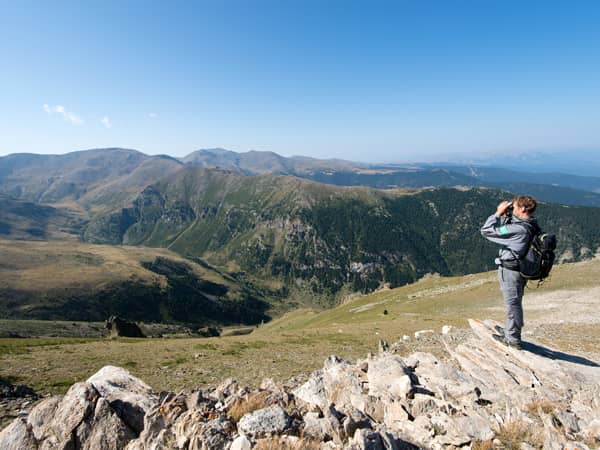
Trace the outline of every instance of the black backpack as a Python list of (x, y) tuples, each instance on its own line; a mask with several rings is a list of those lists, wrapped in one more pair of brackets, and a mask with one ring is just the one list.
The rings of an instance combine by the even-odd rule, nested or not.
[(533, 236), (528, 251), (523, 257), (519, 259), (519, 270), (522, 276), (529, 280), (538, 280), (541, 282), (548, 277), (555, 260), (556, 239), (555, 235), (543, 233), (538, 228), (537, 232)]

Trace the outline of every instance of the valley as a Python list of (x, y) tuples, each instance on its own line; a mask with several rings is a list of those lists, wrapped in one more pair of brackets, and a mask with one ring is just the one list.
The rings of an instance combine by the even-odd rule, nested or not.
[[(285, 158), (271, 152), (250, 152), (243, 154), (216, 149), (197, 152), (180, 160), (123, 149), (101, 149), (58, 155), (8, 155), (0, 160), (0, 318), (87, 321), (102, 321), (114, 314), (132, 320), (188, 326), (258, 324), (299, 308), (331, 308), (349, 295), (402, 286), (432, 275), (453, 276), (492, 270), (496, 247), (480, 237), (479, 227), (499, 202), (514, 194), (483, 185), (468, 186), (465, 176), (491, 183), (503, 176), (509, 181), (518, 179), (514, 171), (484, 169), (399, 168), (297, 157)], [(600, 208), (541, 202), (536, 215), (544, 228), (558, 236), (558, 262), (574, 262), (592, 258), (600, 248)], [(386, 189), (318, 183), (307, 179), (322, 171), (338, 175), (351, 171), (357, 176), (407, 176), (422, 180), (402, 188)], [(563, 175), (565, 186), (538, 185), (549, 192), (568, 194), (575, 186), (593, 189), (595, 178)], [(533, 185), (506, 185), (523, 190)], [(358, 178), (356, 182), (368, 184), (368, 179)], [(436, 186), (423, 187), (426, 179)], [(540, 182), (542, 174), (531, 179)]]

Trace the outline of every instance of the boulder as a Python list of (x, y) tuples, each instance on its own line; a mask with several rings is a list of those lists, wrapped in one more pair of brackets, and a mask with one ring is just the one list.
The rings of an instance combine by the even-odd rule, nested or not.
[(39, 430), (34, 434), (41, 436), (43, 444), (42, 447), (50, 448), (57, 447), (63, 448), (75, 445), (75, 439), (79, 426), (87, 420), (93, 420), (96, 402), (100, 396), (96, 389), (92, 386), (86, 383), (76, 383), (67, 392), (55, 409), (47, 408), (40, 408), (38, 417), (38, 421), (41, 425)]
[(269, 434), (282, 433), (290, 427), (291, 422), (290, 418), (284, 409), (276, 405), (257, 410), (251, 413), (245, 414), (240, 420), (238, 424), (238, 431), (243, 434), (248, 436), (259, 437)]
[(353, 409), (366, 410), (366, 398), (363, 391), (363, 387), (366, 380), (365, 372), (361, 369), (362, 363), (353, 366), (348, 362), (332, 355), (325, 362), (322, 370), (314, 372), (306, 383), (293, 391), (293, 395), (298, 399), (311, 405), (317, 406), (324, 411), (331, 403), (335, 404), (338, 411), (345, 412)]
[(151, 448), (225, 448), (233, 439), (235, 426), (217, 406), (218, 402), (201, 391), (196, 391), (188, 395), (184, 394), (165, 393), (147, 412), (144, 421), (144, 428), (137, 439), (131, 441), (127, 447), (128, 450), (139, 450)]
[(113, 366), (106, 366), (88, 379), (87, 383), (91, 384), (103, 398), (105, 398), (125, 423), (138, 434), (144, 429), (144, 417), (147, 411), (153, 406), (157, 399), (151, 388), (141, 380), (133, 376), (125, 369)]
[(230, 450), (251, 450), (251, 442), (243, 435), (239, 435), (238, 437), (234, 439), (231, 445)]
[(110, 449), (122, 449), (128, 442), (136, 437), (136, 432), (129, 427), (125, 422), (121, 420), (115, 411), (110, 406), (109, 402), (101, 396), (96, 403), (94, 412), (76, 429), (76, 441), (82, 443), (81, 450)]
[(37, 399), (38, 395), (34, 391), (33, 389), (28, 386), (24, 385), (14, 385), (4, 380), (0, 379), (0, 399), (7, 399), (26, 398)]
[(325, 418), (321, 417), (318, 412), (307, 412), (303, 417), (303, 425), (302, 434), (309, 437), (317, 440), (322, 441), (328, 440), (332, 438), (331, 431), (328, 422)]
[(22, 417), (28, 414), (36, 401), (39, 399), (39, 395), (31, 388), (25, 385), (14, 385), (0, 378), (0, 430), (7, 425), (16, 417)]
[(41, 449), (62, 448), (93, 449), (98, 448), (109, 449), (123, 449), (128, 442), (136, 437), (143, 427), (143, 417), (154, 400), (151, 389), (141, 381), (132, 376), (124, 369), (108, 366), (101, 370), (85, 382), (74, 384), (65, 395), (47, 398), (35, 405), (24, 422), (16, 421), (0, 433), (0, 448), (10, 448), (12, 442), (22, 441), (22, 448), (37, 448)]
[(140, 328), (136, 323), (128, 321), (119, 317), (115, 316), (111, 316), (105, 323), (105, 328), (109, 330), (109, 337), (136, 337), (141, 338), (145, 337)]
[(371, 430), (363, 429), (357, 429), (354, 435), (350, 441), (347, 450), (386, 450), (383, 442), (379, 433), (375, 431)]
[(369, 394), (378, 397), (405, 398), (412, 392), (412, 382), (409, 370), (400, 357), (390, 354), (384, 355), (370, 362), (367, 375), (368, 379)]
[[(231, 436), (234, 429), (233, 425), (227, 420), (223, 418), (219, 418), (197, 423), (197, 418), (191, 418), (191, 424), (195, 431), (191, 433), (189, 439), (179, 438), (177, 442), (179, 448), (188, 448), (191, 450), (202, 450), (206, 449), (215, 450), (223, 450), (228, 449), (231, 443)], [(180, 432), (175, 434), (179, 436)]]
[(30, 427), (25, 419), (21, 418), (17, 418), (1, 431), (0, 432), (0, 449), (7, 450), (14, 450), (33, 449), (37, 448), (38, 441), (35, 438)]
[(205, 326), (207, 327), (202, 327), (197, 330), (197, 332), (200, 336), (205, 337), (217, 337), (221, 335), (221, 329), (218, 328), (213, 326)]

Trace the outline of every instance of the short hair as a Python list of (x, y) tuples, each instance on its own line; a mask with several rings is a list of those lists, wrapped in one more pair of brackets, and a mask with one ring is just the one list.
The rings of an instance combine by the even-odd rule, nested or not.
[(537, 202), (534, 197), (530, 196), (519, 195), (513, 199), (513, 203), (514, 203), (521, 207), (524, 207), (528, 214), (533, 214), (535, 211), (537, 206)]

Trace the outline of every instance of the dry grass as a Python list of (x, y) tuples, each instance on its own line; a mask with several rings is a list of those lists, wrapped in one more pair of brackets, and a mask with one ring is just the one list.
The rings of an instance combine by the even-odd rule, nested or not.
[(247, 395), (242, 398), (235, 401), (228, 411), (229, 416), (237, 423), (245, 414), (270, 406), (268, 404), (269, 393), (266, 391), (260, 391), (255, 393)]
[(127, 280), (136, 279), (156, 283), (165, 288), (166, 278), (145, 269), (139, 264), (143, 261), (151, 261), (160, 256), (179, 262), (186, 262), (201, 278), (215, 282), (224, 282), (215, 273), (196, 264), (189, 264), (188, 260), (175, 253), (165, 249), (125, 246), (95, 245), (76, 242), (50, 241), (45, 242), (39, 241), (12, 241), (0, 239), (0, 287), (34, 292), (112, 283), (118, 280)]
[(496, 438), (501, 441), (503, 445), (502, 448), (513, 450), (520, 450), (522, 443), (526, 443), (536, 448), (541, 449), (543, 446), (544, 440), (539, 428), (537, 428), (533, 425), (518, 421), (512, 421), (506, 423), (500, 427), (496, 434)]
[(257, 450), (318, 450), (320, 447), (320, 442), (315, 440), (304, 438), (299, 438), (291, 436), (282, 436), (273, 438), (259, 439), (254, 449)]
[(585, 444), (591, 449), (600, 449), (600, 440), (595, 437), (592, 433), (589, 433), (585, 440), (582, 442)]
[(485, 441), (473, 441), (471, 444), (471, 449), (474, 450), (492, 450), (494, 449), (493, 442), (492, 440), (487, 440)]
[(533, 415), (538, 415), (538, 411), (541, 410), (545, 414), (550, 414), (560, 406), (557, 403), (546, 400), (539, 400), (530, 403), (526, 405), (526, 411)]

